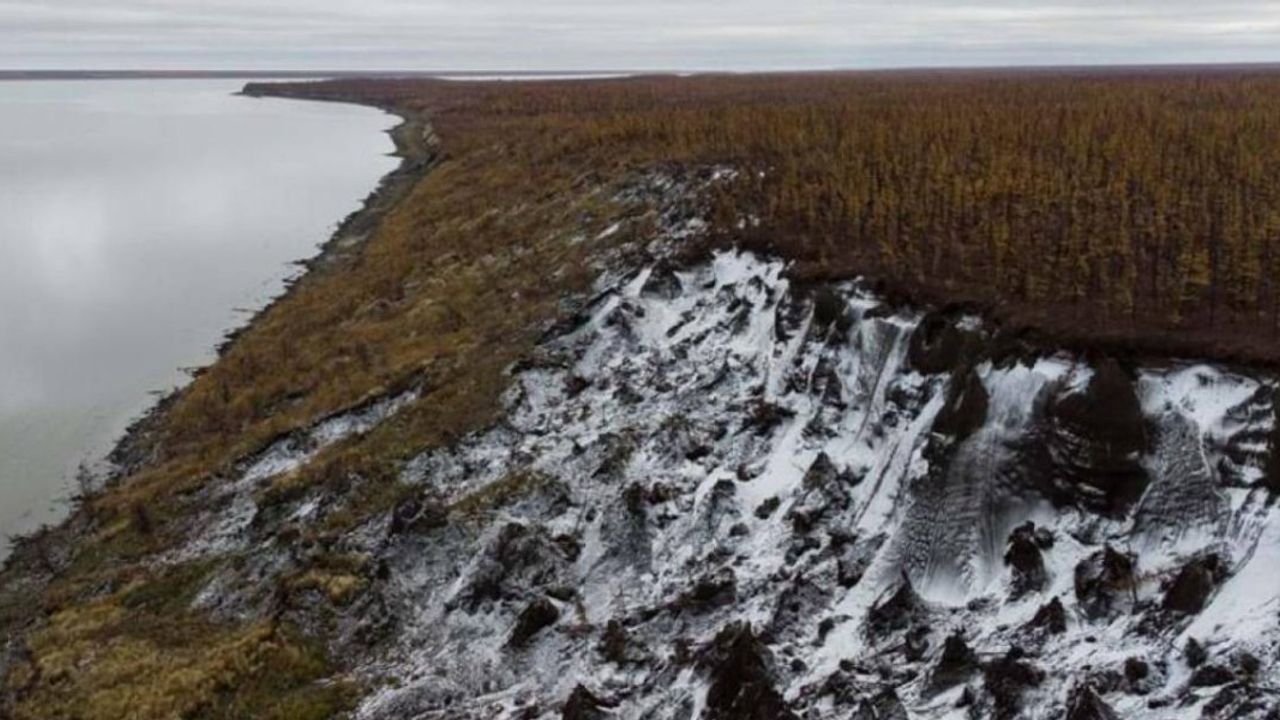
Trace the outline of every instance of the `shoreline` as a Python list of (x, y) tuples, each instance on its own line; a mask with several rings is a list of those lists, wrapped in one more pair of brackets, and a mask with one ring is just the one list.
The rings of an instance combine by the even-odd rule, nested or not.
[[(400, 163), (381, 178), (361, 202), (360, 207), (341, 219), (334, 230), (313, 255), (291, 262), (304, 270), (296, 276), (285, 280), (285, 290), (251, 314), (241, 324), (227, 329), (214, 348), (214, 358), (207, 364), (189, 371), (193, 379), (220, 360), (241, 336), (253, 327), (268, 312), (314, 275), (338, 266), (354, 255), (388, 212), (397, 205), (431, 169), (439, 158), (438, 143), (430, 124), (421, 114), (402, 107), (345, 99), (311, 98), (271, 92), (271, 84), (249, 83), (236, 94), (255, 99), (280, 99), (340, 102), (374, 108), (399, 118), (400, 122), (386, 131), (394, 146), (388, 156), (400, 158)], [(130, 420), (119, 435), (105, 443), (106, 451), (92, 464), (100, 466), (96, 473), (94, 492), (118, 484), (145, 467), (153, 460), (148, 441), (165, 419), (168, 411), (189, 390), (189, 383), (151, 400), (136, 418)], [(56, 537), (73, 544), (79, 536), (79, 493), (84, 490), (69, 484), (68, 509), (63, 517), (28, 532), (6, 538), (8, 544), (0, 553), (0, 580), (22, 565), (23, 550), (45, 542), (57, 542)], [(37, 550), (36, 555), (45, 556), (47, 551)]]
[[(341, 220), (330, 237), (321, 244), (316, 255), (293, 261), (305, 271), (285, 282), (285, 291), (250, 315), (244, 323), (229, 329), (215, 348), (215, 357), (209, 364), (193, 371), (193, 378), (220, 360), (241, 336), (252, 328), (268, 312), (316, 273), (326, 271), (351, 257), (378, 226), (385, 215), (398, 204), (439, 159), (438, 141), (430, 124), (422, 115), (402, 107), (360, 101), (302, 97), (283, 93), (273, 93), (271, 84), (249, 83), (236, 94), (251, 99), (281, 99), (326, 102), (340, 102), (374, 108), (401, 119), (398, 124), (386, 131), (395, 146), (390, 156), (400, 158), (400, 164), (380, 179), (375, 187), (363, 200), (360, 207)], [(144, 467), (148, 461), (146, 440), (164, 420), (167, 410), (187, 391), (187, 385), (162, 397), (127, 427), (105, 458), (112, 468), (104, 480), (108, 485), (121, 481)]]

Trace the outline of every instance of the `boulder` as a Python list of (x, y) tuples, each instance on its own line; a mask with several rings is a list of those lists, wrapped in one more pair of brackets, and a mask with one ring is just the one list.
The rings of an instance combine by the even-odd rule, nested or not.
[(683, 291), (683, 284), (673, 267), (668, 262), (658, 262), (652, 269), (641, 289), (641, 297), (670, 300), (680, 296)]
[(763, 436), (770, 434), (781, 425), (795, 416), (795, 411), (787, 407), (763, 400), (759, 400), (752, 404), (747, 415), (742, 424), (742, 431), (752, 430), (755, 434)]
[(1150, 666), (1145, 660), (1135, 657), (1130, 657), (1125, 660), (1124, 665), (1124, 676), (1130, 685), (1135, 685), (1147, 679), (1150, 675)]
[(563, 720), (605, 720), (612, 715), (607, 712), (608, 708), (616, 707), (616, 703), (603, 700), (582, 685), (578, 685), (570, 695), (563, 706), (561, 716)]
[(1104, 549), (1081, 561), (1076, 567), (1074, 573), (1074, 588), (1079, 605), (1089, 617), (1098, 618), (1110, 615), (1114, 608), (1126, 600), (1133, 602), (1136, 594), (1135, 556), (1119, 552), (1107, 545)]
[(1237, 720), (1243, 718), (1262, 718), (1266, 720), (1275, 720), (1280, 717), (1280, 704), (1276, 704), (1272, 693), (1253, 685), (1244, 683), (1234, 683), (1222, 687), (1202, 708), (1201, 717), (1207, 720)]
[(1089, 684), (1083, 684), (1074, 690), (1069, 700), (1066, 720), (1119, 720), (1119, 716), (1094, 690)]
[(904, 638), (903, 651), (905, 659), (910, 663), (922, 661), (930, 646), (931, 628), (926, 625), (916, 625), (907, 632)]
[(1028, 522), (1014, 530), (1009, 538), (1007, 551), (1004, 557), (1005, 564), (1011, 568), (1012, 576), (1011, 599), (1017, 599), (1031, 592), (1037, 592), (1043, 589), (1048, 579), (1035, 524)]
[(1193, 638), (1188, 638), (1184, 648), (1184, 659), (1189, 667), (1194, 669), (1200, 667), (1207, 659), (1207, 653), (1201, 644)]
[(777, 342), (786, 342), (801, 328), (803, 323), (808, 319), (809, 307), (796, 293), (786, 293), (778, 304), (773, 331), (774, 337)]
[(607, 623), (598, 648), (603, 657), (607, 660), (618, 665), (623, 665), (631, 660), (631, 650), (634, 643), (629, 633), (623, 623), (616, 619), (611, 619)]
[(434, 499), (416, 495), (402, 501), (393, 509), (388, 531), (392, 535), (411, 533), (423, 533), (446, 526), (448, 522), (448, 507), (443, 503)]
[(672, 609), (678, 612), (702, 613), (732, 604), (737, 598), (737, 585), (736, 576), (732, 568), (724, 567), (712, 572), (707, 573), (698, 578), (694, 585), (679, 596), (671, 603)]
[(1199, 666), (1193, 673), (1189, 682), (1192, 687), (1214, 687), (1228, 684), (1236, 680), (1236, 675), (1231, 669), (1224, 666), (1213, 664)]
[(905, 707), (893, 689), (886, 689), (870, 698), (862, 698), (849, 720), (910, 720)]
[(993, 717), (997, 720), (1012, 720), (1021, 717), (1022, 694), (1026, 689), (1040, 685), (1044, 679), (1044, 672), (1025, 660), (1023, 651), (1015, 646), (1003, 657), (988, 664), (983, 671), (984, 687), (993, 700)]
[(1166, 610), (1186, 614), (1198, 614), (1204, 607), (1222, 573), (1222, 567), (1217, 555), (1211, 555), (1194, 559), (1184, 565), (1166, 591), (1162, 603)]
[(851, 661), (843, 660), (840, 664), (840, 668), (828, 675), (819, 685), (815, 695), (825, 701), (829, 700), (834, 706), (839, 707), (859, 706), (865, 698), (865, 687), (851, 674), (855, 669)]
[(710, 682), (707, 692), (704, 719), (709, 720), (797, 720), (776, 688), (771, 656), (766, 647), (757, 638), (748, 624), (735, 623), (724, 627), (701, 653), (698, 663), (699, 668), (708, 675)]
[(1061, 634), (1066, 632), (1066, 616), (1065, 609), (1059, 598), (1055, 597), (1048, 603), (1040, 607), (1028, 625), (1031, 628), (1044, 630), (1052, 634)]
[(879, 639), (888, 634), (899, 631), (903, 631), (923, 621), (928, 613), (923, 601), (914, 590), (909, 580), (904, 576), (896, 591), (887, 600), (872, 607), (868, 614), (865, 626), (868, 633), (872, 638)]
[(947, 637), (944, 643), (943, 650), (931, 676), (931, 686), (936, 690), (947, 688), (965, 681), (975, 672), (980, 669), (980, 664), (977, 656), (967, 643), (962, 632), (958, 631)]
[(560, 619), (560, 610), (548, 599), (544, 597), (535, 600), (528, 604), (520, 614), (508, 640), (508, 646), (517, 648), (525, 646), (540, 631), (555, 624)]
[(808, 533), (824, 518), (847, 507), (850, 501), (849, 488), (857, 484), (860, 480), (856, 475), (847, 470), (838, 469), (828, 455), (824, 452), (819, 454), (806, 472), (801, 484), (802, 494), (787, 516), (797, 533)]
[(1261, 661), (1253, 654), (1247, 651), (1241, 651), (1234, 657), (1234, 664), (1243, 677), (1251, 679), (1256, 677), (1261, 668)]
[(813, 318), (811, 333), (816, 339), (830, 338), (840, 340), (846, 339), (853, 324), (853, 319), (850, 313), (848, 301), (832, 287), (826, 284), (815, 287), (812, 292)]
[(754, 514), (758, 519), (768, 519), (777, 510), (781, 503), (780, 499), (775, 496), (762, 501), (759, 506), (755, 509)]
[(820, 452), (808, 469), (802, 481), (803, 487), (807, 490), (818, 490), (834, 497), (841, 497), (843, 493), (842, 488), (857, 485), (862, 479), (847, 469), (841, 469), (836, 466), (827, 453)]
[(812, 620), (831, 601), (829, 592), (813, 581), (798, 575), (788, 585), (778, 598), (768, 629), (771, 637), (777, 637), (798, 626), (809, 627)]
[(862, 578), (886, 540), (886, 536), (882, 533), (870, 538), (846, 544), (839, 548), (837, 559), (837, 581), (842, 587), (849, 588), (855, 586)]

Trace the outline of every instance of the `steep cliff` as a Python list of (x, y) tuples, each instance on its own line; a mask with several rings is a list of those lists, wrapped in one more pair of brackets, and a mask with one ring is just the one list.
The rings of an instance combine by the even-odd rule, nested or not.
[(416, 490), (400, 510), (350, 539), (350, 551), (377, 558), (376, 601), (350, 619), (351, 642), (374, 623), (381, 639), (361, 667), (369, 677), (392, 680), (361, 703), (359, 717), (579, 717), (583, 697), (594, 698), (590, 717), (1091, 717), (1262, 717), (1275, 709), (1271, 683), (1280, 633), (1274, 565), (1280, 539), (1256, 439), (1274, 427), (1273, 382), (1198, 364), (1130, 368), (1058, 353), (993, 358), (982, 350), (995, 344), (979, 319), (944, 318), (956, 331), (983, 339), (950, 371), (921, 373), (909, 360), (921, 313), (887, 306), (855, 284), (792, 288), (781, 263), (727, 251), (677, 272), (656, 266), (601, 279), (596, 303), (578, 325), (544, 341), (535, 359), (514, 372), (501, 424), (416, 459), (401, 480)]

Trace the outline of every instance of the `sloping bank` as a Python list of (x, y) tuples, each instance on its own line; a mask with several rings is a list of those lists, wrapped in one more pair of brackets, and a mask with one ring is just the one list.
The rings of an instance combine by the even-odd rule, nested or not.
[[(1280, 547), (1272, 496), (1277, 486), (1275, 380), (1264, 374), (1191, 363), (1107, 359), (1030, 343), (974, 314), (891, 303), (861, 281), (797, 282), (783, 261), (718, 246), (711, 197), (734, 169), (613, 162), (549, 128), (471, 117), (463, 133), (455, 109), (413, 104), (402, 112), (437, 111), (444, 152), (367, 229), (361, 244), (346, 244), (228, 345), (221, 359), (130, 438), (127, 473), (42, 542), (28, 543), (5, 574), (5, 710), (16, 717), (194, 717), (541, 718), (1266, 717), (1273, 712), (1280, 622), (1273, 565)], [(343, 84), (280, 90), (343, 99)]]
[[(146, 537), (158, 531), (152, 520), (180, 525), (181, 510), (138, 499), (128, 501), (133, 520), (122, 522), (117, 503), (135, 477), (163, 463), (166, 454), (156, 446), (202, 381), (166, 397), (127, 431), (111, 454), (113, 476), (99, 479), (101, 486), (77, 498), (73, 513), (62, 524), (13, 541), (14, 548), (0, 576), (0, 670), (5, 690), (0, 715), (64, 717), (90, 715), (123, 717), (135, 712), (147, 716), (170, 716), (186, 694), (203, 704), (247, 657), (270, 658), (285, 652), (287, 662), (277, 663), (287, 674), (291, 662), (309, 676), (317, 670), (306, 665), (324, 656), (302, 643), (279, 643), (280, 634), (260, 626), (220, 630), (182, 611), (181, 602), (162, 608), (140, 600), (154, 589), (180, 598), (189, 568), (176, 573), (151, 573), (146, 558), (162, 540), (136, 542), (134, 526), (146, 526)], [(407, 114), (391, 133), (400, 163), (338, 228), (316, 257), (302, 261), (309, 269), (299, 286), (316, 284), (318, 275), (340, 273), (389, 211), (407, 195), (436, 161), (437, 146), (429, 125), (420, 114)], [(236, 355), (236, 343), (299, 292), (294, 288), (242, 328), (232, 331), (219, 349), (220, 363)], [(65, 632), (72, 618), (87, 620), (73, 632)], [(73, 667), (78, 680), (67, 683)], [(29, 703), (47, 685), (47, 693)], [(88, 685), (82, 693), (74, 684)], [(176, 643), (192, 644), (180, 650)]]
[[(0, 580), (0, 673), (4, 687), (2, 714), (23, 717), (325, 716), (346, 705), (355, 685), (333, 677), (344, 668), (330, 662), (324, 629), (289, 617), (282, 608), (317, 588), (339, 588), (360, 570), (360, 561), (322, 548), (397, 502), (400, 490), (386, 479), (413, 446), (436, 444), (489, 420), (504, 382), (502, 371), (526, 350), (566, 296), (587, 286), (587, 258), (609, 242), (579, 244), (580, 234), (603, 230), (616, 205), (603, 194), (568, 191), (579, 177), (547, 155), (537, 176), (494, 173), (508, 164), (486, 148), (444, 156), (422, 109), (376, 102), (406, 119), (393, 133), (404, 162), (337, 232), (289, 292), (228, 339), (217, 362), (132, 428), (112, 457), (121, 469), (103, 488), (82, 499), (66, 523), (18, 542)], [(212, 552), (193, 557), (181, 551), (244, 469), (297, 442), (311, 451), (306, 467), (252, 488), (264, 504), (323, 486), (341, 506), (295, 536), (281, 526), (290, 560), (242, 578), (278, 606), (224, 614), (196, 602), (221, 571), (253, 562), (254, 552)], [(263, 516), (252, 519), (255, 530), (274, 523)], [(395, 423), (373, 423), (395, 408)], [(246, 93), (266, 97), (268, 89), (250, 85)], [(518, 245), (506, 239), (539, 231)]]

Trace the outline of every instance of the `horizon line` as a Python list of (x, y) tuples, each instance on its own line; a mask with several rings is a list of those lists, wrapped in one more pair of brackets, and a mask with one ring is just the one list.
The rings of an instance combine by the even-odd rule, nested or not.
[(1273, 61), (1245, 62), (1211, 62), (1087, 63), (955, 65), (903, 65), (899, 66), (712, 69), (569, 69), (547, 70), (469, 69), (171, 69), (0, 68), (0, 80), (45, 79), (189, 79), (282, 78), (327, 78), (360, 79), (509, 76), (530, 78), (562, 76), (606, 77), (740, 75), (905, 72), (1024, 71), (1101, 70), (1153, 70), (1206, 69), (1229, 70), (1280, 70), (1280, 59)]

